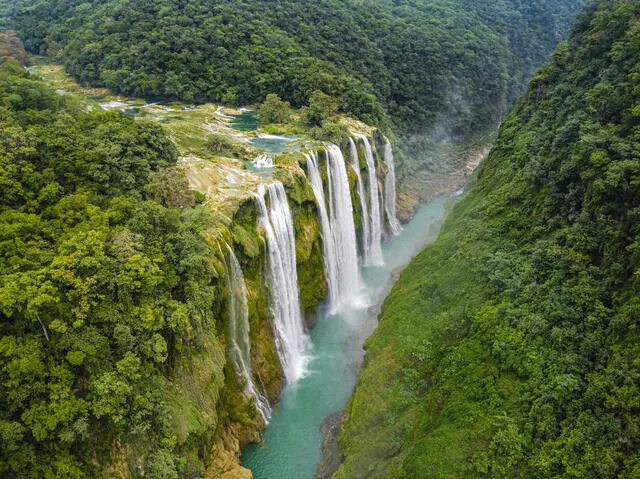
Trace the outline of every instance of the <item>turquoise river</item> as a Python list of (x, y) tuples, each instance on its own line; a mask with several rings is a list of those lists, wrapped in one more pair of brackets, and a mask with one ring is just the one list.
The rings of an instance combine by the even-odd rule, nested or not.
[(262, 444), (248, 446), (241, 457), (244, 466), (252, 470), (255, 479), (313, 479), (321, 456), (321, 446), (323, 439), (319, 429), (327, 417), (343, 409), (353, 389), (363, 357), (362, 344), (375, 328), (380, 305), (391, 289), (397, 271), (407, 263), (436, 236), (452, 198), (441, 197), (421, 207), (413, 219), (405, 225), (400, 235), (390, 238), (383, 246), (385, 265), (381, 267), (361, 267), (362, 285), (361, 295), (368, 307), (342, 310), (330, 315), (325, 307), (319, 307), (317, 325), (310, 333), (312, 345), (308, 353), (311, 357), (307, 375), (294, 384), (286, 387), (265, 431)]

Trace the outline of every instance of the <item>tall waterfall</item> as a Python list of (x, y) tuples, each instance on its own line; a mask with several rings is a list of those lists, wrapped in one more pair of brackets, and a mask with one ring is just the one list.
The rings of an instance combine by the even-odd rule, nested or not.
[(336, 247), (327, 211), (322, 179), (318, 164), (318, 160), (315, 150), (307, 155), (307, 166), (308, 178), (315, 195), (318, 206), (319, 217), (322, 235), (325, 271), (328, 284), (329, 303), (332, 308), (337, 302), (336, 296), (338, 292), (336, 287), (337, 285), (338, 269)]
[(230, 344), (228, 350), (237, 374), (244, 380), (245, 392), (254, 398), (256, 407), (266, 423), (271, 414), (271, 408), (267, 398), (259, 392), (253, 380), (251, 362), (251, 346), (249, 334), (249, 325), (246, 286), (241, 268), (232, 248), (227, 243), (228, 255), (228, 261), (224, 261), (227, 271), (226, 278), (227, 288), (229, 292), (228, 306), (229, 310), (229, 334)]
[(396, 215), (396, 190), (395, 169), (393, 153), (391, 145), (389, 141), (386, 141), (384, 149), (384, 160), (387, 166), (388, 170), (385, 180), (385, 192), (384, 203), (391, 232), (394, 235), (398, 235), (402, 229)]
[(355, 133), (353, 134), (362, 141), (364, 146), (368, 172), (369, 181), (370, 231), (370, 240), (365, 251), (365, 261), (370, 264), (375, 265), (381, 265), (384, 263), (381, 246), (382, 232), (382, 222), (380, 205), (378, 179), (372, 149), (367, 137), (363, 134)]
[(369, 220), (369, 214), (366, 196), (365, 195), (364, 186), (360, 169), (360, 165), (357, 147), (353, 139), (350, 136), (349, 141), (350, 149), (351, 165), (356, 174), (357, 180), (357, 191), (360, 202), (362, 223), (362, 253), (364, 258), (366, 256), (366, 252), (371, 241), (370, 237)]
[(325, 270), (328, 282), (330, 308), (334, 310), (342, 305), (357, 303), (360, 290), (360, 281), (358, 267), (357, 247), (352, 204), (349, 183), (344, 158), (340, 149), (335, 145), (326, 146), (329, 214), (327, 214), (323, 184), (319, 169), (317, 156), (313, 153), (308, 156), (307, 164), (309, 179), (318, 204), (324, 250)]
[(291, 213), (283, 185), (279, 181), (267, 185), (269, 204), (268, 208), (265, 199), (265, 185), (260, 185), (259, 192), (255, 196), (260, 212), (260, 222), (266, 233), (268, 256), (268, 278), (270, 294), (270, 306), (274, 319), (277, 349), (287, 382), (292, 383), (304, 375), (306, 363), (305, 350), (308, 340), (304, 330), (300, 307), (296, 265), (295, 238)]

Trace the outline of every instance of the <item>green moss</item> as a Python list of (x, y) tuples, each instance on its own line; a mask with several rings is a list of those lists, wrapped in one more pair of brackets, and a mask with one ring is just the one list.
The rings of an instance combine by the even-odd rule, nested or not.
[(234, 223), (232, 227), (233, 236), (234, 242), (242, 246), (242, 250), (245, 255), (251, 258), (254, 258), (258, 256), (260, 252), (259, 241), (255, 233), (250, 230), (246, 229), (242, 226), (240, 224)]
[[(306, 202), (314, 202), (315, 197), (312, 189), (308, 182), (306, 177), (298, 166), (296, 173), (289, 181), (285, 183), (288, 198), (293, 201), (297, 205), (302, 205)], [(299, 166), (300, 156), (291, 158)]]
[(299, 263), (300, 266), (298, 274), (300, 289), (301, 306), (304, 311), (308, 311), (318, 305), (326, 296), (328, 291), (324, 274), (324, 266), (322, 252), (320, 245), (317, 241), (313, 243), (308, 260), (303, 263)]
[(198, 437), (214, 431), (218, 424), (217, 406), (221, 390), (224, 384), (224, 376), (223, 371), (226, 362), (222, 346), (212, 335), (205, 343), (205, 350), (197, 354), (190, 355), (187, 360), (182, 361), (175, 367), (174, 372), (166, 385), (167, 402), (170, 412), (169, 416), (172, 422), (171, 429), (176, 436), (179, 444), (189, 441), (192, 436)]
[(230, 361), (225, 368), (225, 383), (224, 387), (221, 391), (218, 412), (221, 422), (226, 425), (233, 423), (237, 434), (242, 444), (250, 442), (257, 442), (260, 436), (260, 432), (265, 425), (260, 414), (255, 407), (253, 398), (244, 393), (244, 386), (239, 382), (234, 365)]

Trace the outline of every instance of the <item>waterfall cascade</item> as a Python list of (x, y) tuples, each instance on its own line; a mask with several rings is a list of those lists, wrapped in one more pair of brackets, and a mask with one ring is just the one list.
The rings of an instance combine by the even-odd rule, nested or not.
[(253, 380), (251, 362), (251, 346), (249, 334), (249, 324), (246, 286), (240, 265), (231, 247), (227, 243), (228, 255), (228, 260), (225, 260), (227, 289), (229, 293), (228, 303), (229, 315), (229, 338), (230, 342), (228, 350), (238, 376), (243, 379), (245, 392), (254, 398), (256, 407), (266, 423), (271, 415), (271, 409), (268, 399), (259, 392)]
[(356, 174), (357, 180), (357, 192), (360, 203), (362, 222), (362, 256), (366, 257), (366, 252), (370, 243), (369, 218), (370, 218), (365, 191), (360, 168), (360, 163), (356, 144), (350, 136), (349, 140), (351, 165)]
[[(273, 314), (277, 349), (287, 383), (293, 383), (304, 375), (307, 360), (305, 353), (308, 339), (305, 333), (300, 307), (296, 265), (295, 238), (291, 213), (283, 185), (279, 181), (266, 185), (260, 185), (259, 191), (255, 196), (259, 209), (259, 220), (266, 233), (268, 260), (268, 282), (270, 293), (270, 308)], [(268, 193), (269, 207), (265, 202), (265, 193)]]
[(384, 149), (384, 158), (388, 171), (385, 177), (385, 190), (384, 203), (390, 230), (393, 235), (397, 235), (401, 232), (402, 228), (396, 216), (396, 187), (394, 158), (392, 148), (390, 142), (386, 141)]
[(337, 301), (335, 296), (337, 293), (336, 285), (338, 273), (337, 274), (338, 267), (335, 241), (332, 233), (326, 203), (323, 185), (318, 163), (317, 153), (313, 151), (306, 155), (307, 159), (307, 172), (309, 182), (314, 192), (318, 206), (318, 213), (321, 229), (321, 234), (323, 245), (323, 252), (325, 271), (328, 284), (329, 303), (332, 307)]
[(358, 295), (360, 291), (360, 280), (358, 268), (357, 246), (349, 182), (344, 158), (339, 148), (335, 145), (326, 146), (328, 197), (329, 213), (327, 213), (325, 194), (316, 154), (312, 153), (307, 156), (307, 164), (309, 180), (317, 200), (323, 240), (325, 269), (328, 283), (330, 308), (334, 311), (342, 305), (353, 305), (358, 303)]
[(252, 162), (252, 166), (259, 169), (267, 168), (271, 168), (275, 167), (273, 159), (270, 155), (263, 154), (259, 154)]
[(369, 219), (369, 241), (364, 250), (364, 258), (366, 263), (373, 265), (381, 265), (384, 263), (381, 246), (382, 234), (382, 221), (380, 205), (379, 186), (376, 167), (371, 146), (367, 137), (364, 134), (354, 133), (354, 136), (363, 142), (368, 173), (369, 181)]

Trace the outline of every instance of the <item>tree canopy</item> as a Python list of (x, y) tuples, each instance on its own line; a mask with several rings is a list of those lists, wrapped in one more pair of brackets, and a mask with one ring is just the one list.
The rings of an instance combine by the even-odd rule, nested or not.
[[(173, 478), (186, 466), (178, 447), (169, 400), (170, 378), (178, 364), (215, 345), (216, 259), (201, 235), (209, 220), (202, 210), (166, 208), (154, 199), (154, 190), (163, 193), (157, 200), (174, 207), (166, 184), (178, 155), (172, 142), (158, 124), (137, 120), (119, 113), (88, 110), (71, 96), (58, 94), (22, 69), (16, 60), (0, 64), (0, 476), (7, 478), (64, 478), (109, 477), (107, 465), (129, 460), (138, 463), (131, 468), (146, 477)], [(221, 375), (223, 360), (216, 363)]]
[(533, 3), (516, 0), (445, 0), (391, 1), (331, 0), (311, 1), (226, 0), (214, 2), (206, 0), (101, 0), (82, 3), (59, 0), (18, 0), (10, 13), (10, 23), (14, 24), (31, 52), (60, 56), (70, 73), (83, 82), (138, 96), (243, 104), (261, 103), (272, 92), (297, 107), (307, 104), (313, 91), (321, 91), (337, 99), (343, 110), (369, 123), (382, 124), (387, 116), (405, 131), (423, 131), (438, 124), (451, 134), (465, 134), (495, 124), (557, 42), (563, 39), (583, 1), (579, 0), (539, 0)]

